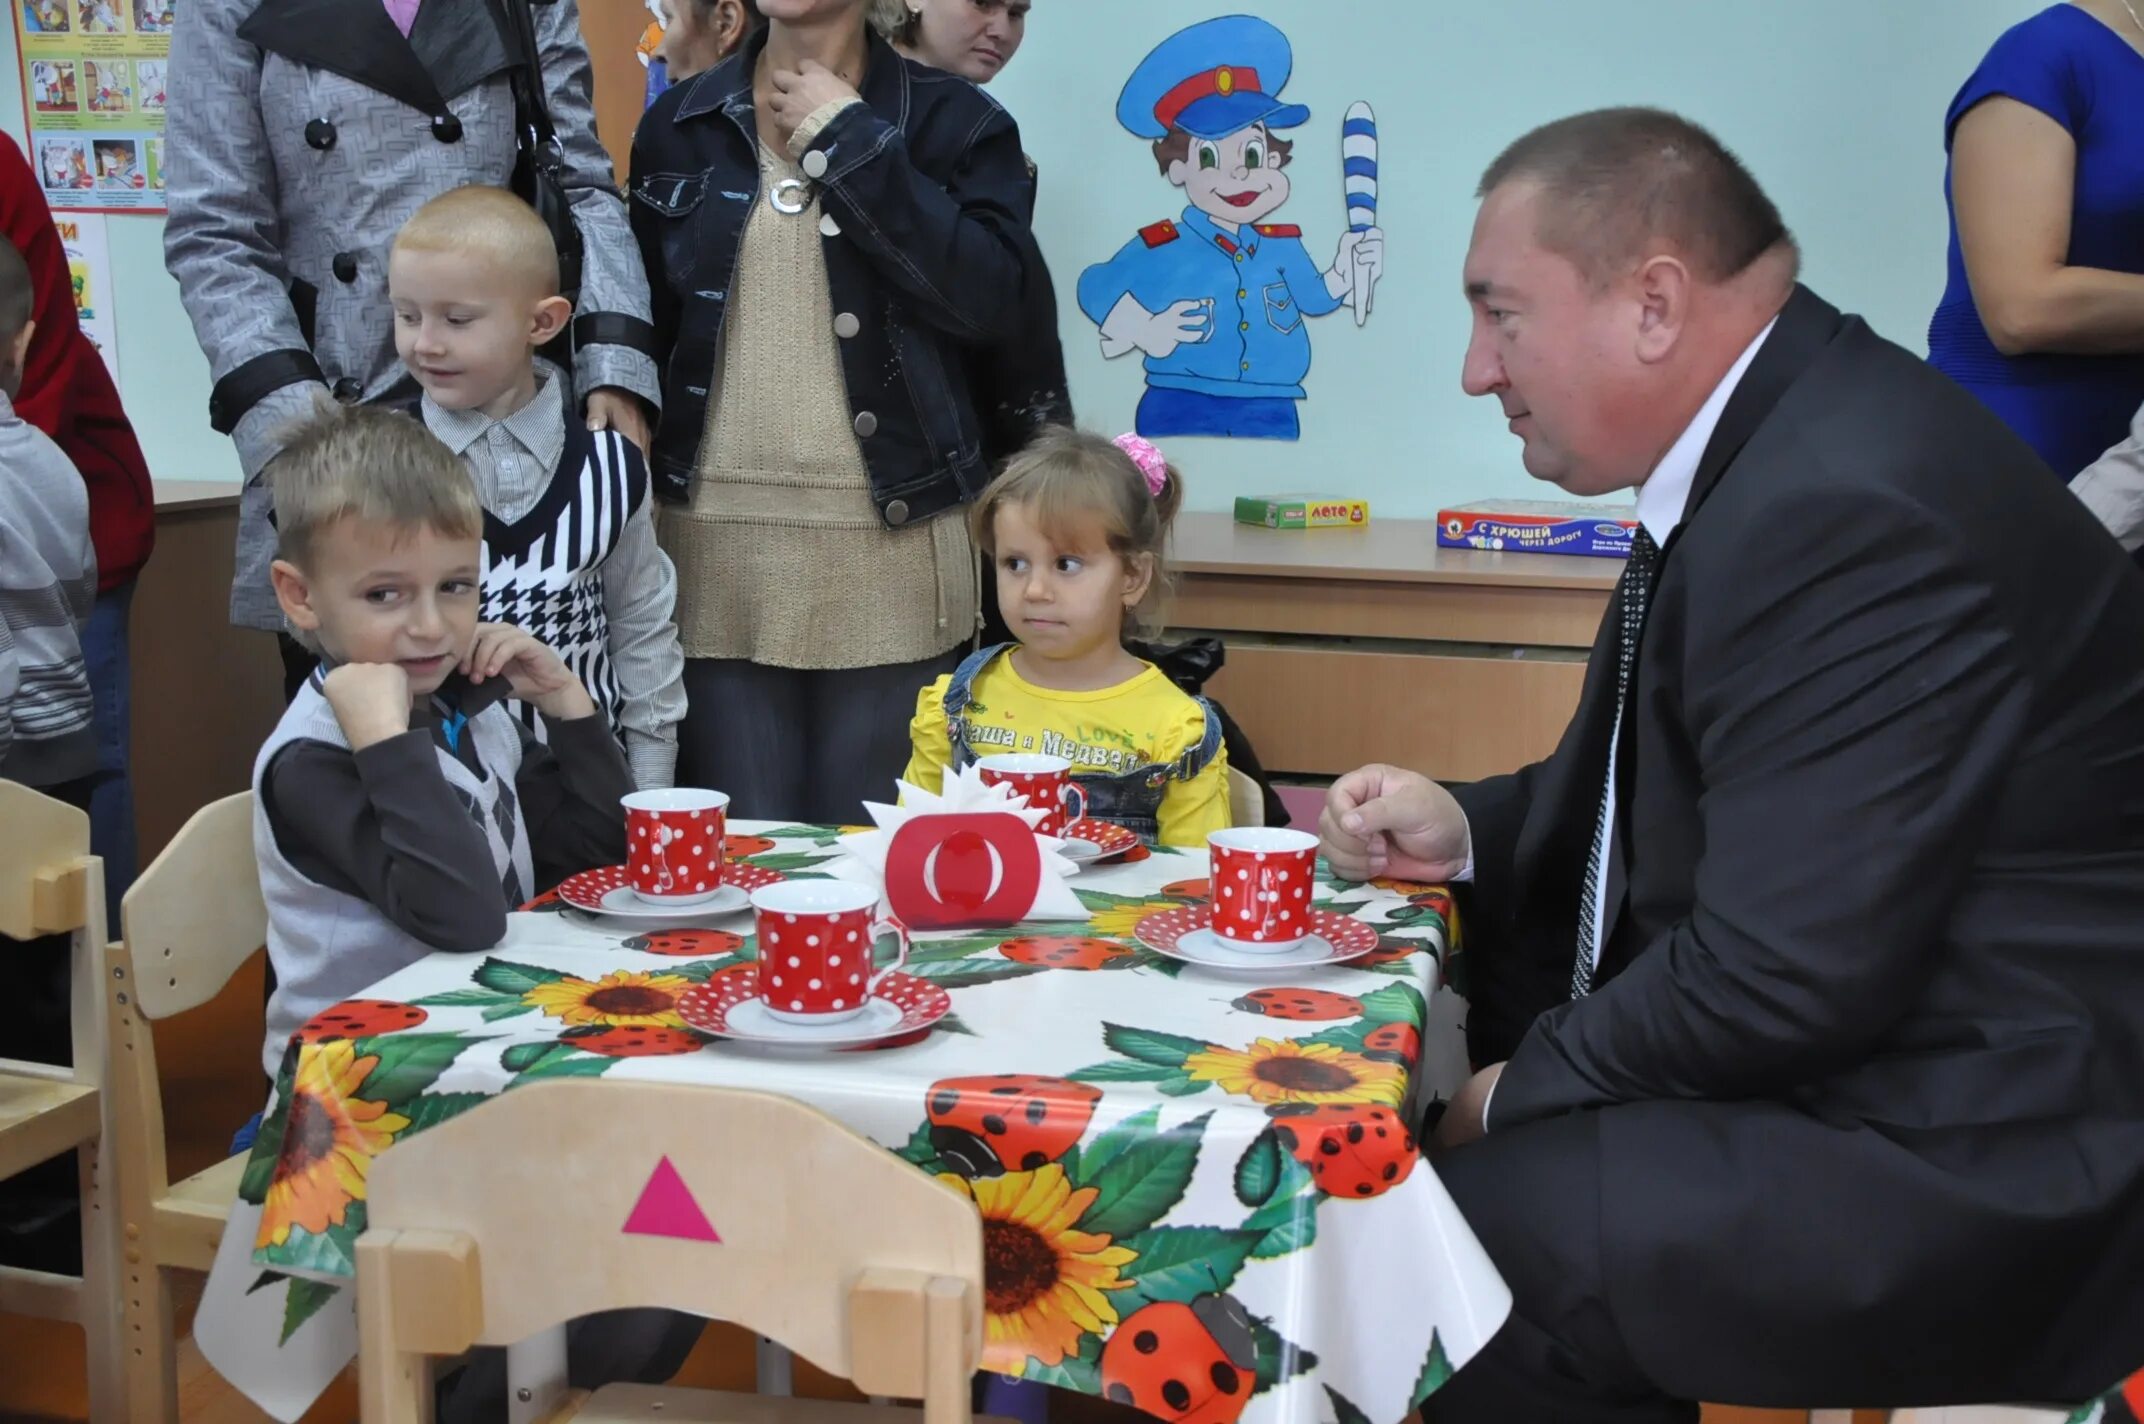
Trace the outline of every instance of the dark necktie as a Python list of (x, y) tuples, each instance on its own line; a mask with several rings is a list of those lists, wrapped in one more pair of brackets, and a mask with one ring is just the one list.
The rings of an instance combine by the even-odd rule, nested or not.
[(1577, 948), (1572, 971), (1571, 994), (1574, 999), (1588, 996), (1595, 974), (1601, 917), (1597, 910), (1602, 879), (1607, 873), (1613, 828), (1609, 792), (1614, 786), (1616, 749), (1620, 741), (1620, 727), (1628, 696), (1635, 657), (1643, 627), (1659, 551), (1653, 539), (1641, 523), (1633, 532), (1632, 551), (1618, 586), (1619, 625), (1617, 663), (1617, 701), (1601, 798), (1584, 874), (1578, 922)]

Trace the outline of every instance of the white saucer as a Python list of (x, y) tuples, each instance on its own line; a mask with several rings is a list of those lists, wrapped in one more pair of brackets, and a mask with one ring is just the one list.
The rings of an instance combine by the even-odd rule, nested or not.
[(725, 1035), (740, 1041), (801, 1044), (822, 1047), (869, 1043), (889, 1036), (901, 1026), (905, 1011), (889, 999), (873, 996), (860, 1011), (834, 1021), (805, 1024), (778, 1017), (757, 998), (742, 1001), (727, 1009)]
[(1087, 840), (1072, 838), (1063, 838), (1059, 848), (1059, 853), (1076, 864), (1083, 865), (1103, 857), (1107, 853), (1100, 845)]
[(665, 924), (692, 924), (750, 910), (749, 897), (742, 888), (726, 884), (718, 892), (696, 903), (681, 905), (665, 905), (645, 899), (627, 886), (609, 890), (593, 905), (569, 900), (577, 908), (619, 919)]
[(1322, 936), (1313, 933), (1284, 951), (1238, 949), (1209, 930), (1202, 928), (1186, 932), (1167, 947), (1149, 941), (1150, 947), (1169, 957), (1207, 968), (1242, 971), (1265, 971), (1283, 968), (1305, 968), (1341, 963), (1371, 951), (1375, 946), (1350, 952), (1337, 947)]

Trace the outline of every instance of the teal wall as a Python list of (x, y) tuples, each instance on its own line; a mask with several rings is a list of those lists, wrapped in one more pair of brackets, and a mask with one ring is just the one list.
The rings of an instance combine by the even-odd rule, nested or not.
[[(1492, 403), (1467, 401), (1457, 386), (1467, 318), (1458, 283), (1479, 171), (1505, 142), (1542, 120), (1603, 103), (1650, 102), (1678, 109), (1716, 129), (1756, 171), (1804, 244), (1809, 282), (1837, 303), (1867, 315), (1878, 330), (1918, 351), (1943, 275), (1942, 114), (1949, 97), (1997, 33), (2040, 7), (2027, 0), (1517, 0), (1462, 4), (1453, 0), (1037, 0), (1027, 45), (994, 90), (1018, 118), (1042, 177), (1039, 228), (1058, 283), (1073, 391), (1085, 423), (1110, 431), (1127, 428), (1142, 385), (1135, 358), (1106, 362), (1071, 296), (1079, 271), (1178, 206), (1143, 145), (1114, 124), (1113, 103), (1126, 74), (1153, 43), (1198, 18), (1252, 8), (1289, 32), (1297, 66), (1286, 97), (1312, 106), (1293, 161), (1294, 198), (1274, 219), (1301, 224), (1313, 254), (1327, 261), (1342, 224), (1337, 125), (1348, 102), (1367, 98), (1380, 116), (1387, 268), (1370, 324), (1358, 330), (1345, 310), (1313, 323), (1315, 354), (1300, 443), (1174, 441), (1194, 507), (1222, 508), (1234, 494), (1317, 488), (1369, 497), (1382, 515), (1426, 515), (1448, 501), (1536, 492)], [(160, 478), (234, 476), (235, 460), (206, 424), (207, 375), (161, 258), (158, 218), (110, 217), (124, 393)], [(0, 126), (22, 137), (22, 105), (11, 31), (0, 31)]]

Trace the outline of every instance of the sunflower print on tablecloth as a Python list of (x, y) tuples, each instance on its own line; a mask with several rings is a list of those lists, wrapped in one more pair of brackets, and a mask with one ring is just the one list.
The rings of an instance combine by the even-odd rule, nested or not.
[(677, 1009), (678, 997), (694, 984), (680, 975), (657, 972), (618, 970), (595, 982), (566, 975), (526, 990), (522, 1002), (572, 1026), (685, 1028)]
[(1183, 1072), (1193, 1082), (1211, 1082), (1232, 1095), (1245, 1096), (1260, 1104), (1379, 1104), (1398, 1107), (1406, 1094), (1405, 1070), (1395, 1064), (1372, 1060), (1329, 1043), (1261, 1038), (1244, 1050), (1215, 1045), (1184, 1057)]
[(1023, 1375), (1030, 1361), (1056, 1367), (1081, 1348), (1083, 1337), (1113, 1329), (1120, 1316), (1108, 1293), (1130, 1286), (1119, 1271), (1135, 1259), (1135, 1251), (1114, 1243), (1109, 1235), (1077, 1229), (1076, 1224), (1099, 1196), (1095, 1187), (1074, 1188), (1061, 1165), (1052, 1163), (1035, 1170), (973, 1180), (946, 1173), (940, 1180), (974, 1199), (983, 1220), (985, 1272), (985, 1340), (982, 1368), (1006, 1374)]
[(317, 1235), (342, 1224), (352, 1202), (363, 1199), (369, 1164), (410, 1122), (381, 1103), (359, 1100), (355, 1095), (379, 1059), (358, 1056), (348, 1040), (314, 1044), (299, 1058), (280, 1155), (266, 1193), (257, 1246), (286, 1244), (295, 1226)]
[(1082, 896), (1090, 911), (1089, 934), (1133, 942), (1138, 924), (1147, 917), (1160, 911), (1179, 910), (1184, 906), (1182, 900), (1173, 898), (1131, 899), (1102, 895)]

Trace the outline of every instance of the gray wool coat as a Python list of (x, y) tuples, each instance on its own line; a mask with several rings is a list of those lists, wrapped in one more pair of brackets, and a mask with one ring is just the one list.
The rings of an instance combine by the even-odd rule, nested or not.
[[(508, 184), (515, 160), (510, 48), (494, 0), (425, 0), (406, 39), (377, 0), (190, 0), (179, 10), (172, 42), (166, 136), (169, 203), (165, 255), (212, 371), (211, 423), (235, 440), (245, 476), (231, 612), (234, 624), (271, 629), (283, 626), (267, 576), (274, 546), (263, 470), (280, 450), (283, 429), (306, 415), (322, 387), (344, 402), (393, 398), (406, 379), (395, 353), (385, 277), (388, 248), (403, 222), (430, 198), (467, 183)], [(532, 9), (549, 109), (563, 148), (567, 183), (586, 251), (573, 374), (578, 392), (613, 386), (658, 402), (646, 280), (606, 153), (595, 136), (591, 73), (574, 0), (537, 0)]]

